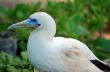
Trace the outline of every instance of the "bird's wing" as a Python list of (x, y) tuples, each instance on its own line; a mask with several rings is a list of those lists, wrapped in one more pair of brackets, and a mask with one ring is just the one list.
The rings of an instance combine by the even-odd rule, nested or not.
[[(89, 59), (92, 60), (98, 59), (88, 47), (83, 43), (75, 39), (69, 38), (64, 38), (60, 37), (57, 39), (61, 40), (59, 42), (63, 41), (62, 42), (62, 44), (61, 44), (63, 50), (80, 50), (80, 54), (83, 56), (84, 56)], [(62, 46), (63, 43), (65, 45)], [(66, 48), (65, 49), (65, 47), (66, 47)]]
[(74, 72), (76, 71), (77, 72), (104, 72), (100, 70), (103, 70), (98, 67), (87, 58), (85, 56), (81, 55), (81, 51), (76, 49), (72, 49), (74, 50), (70, 49), (70, 50), (66, 50), (65, 52), (65, 49), (62, 53), (64, 54), (64, 58), (63, 56), (62, 59), (64, 62), (64, 64), (65, 62), (67, 66), (71, 68), (69, 69), (73, 69)]
[(105, 70), (110, 70), (110, 67), (109, 67), (100, 61), (92, 52), (85, 44), (75, 39), (67, 38), (69, 39), (65, 38), (59, 38), (55, 39), (60, 41), (57, 41), (62, 43), (60, 44), (59, 42), (60, 47), (59, 45), (61, 53), (62, 53), (66, 56), (64, 57), (67, 57), (69, 61), (67, 62), (72, 64), (69, 65), (74, 65), (74, 63), (76, 63), (81, 66), (83, 66), (81, 67), (82, 69), (84, 65), (85, 66), (87, 66), (84, 68), (87, 68), (89, 72), (102, 72), (99, 70), (107, 71)]
[[(60, 57), (63, 62), (64, 60), (65, 65), (71, 69), (71, 72), (103, 72), (93, 64), (89, 59), (89, 58), (93, 59), (92, 58), (96, 59), (98, 58), (94, 56), (96, 55), (92, 54), (92, 52), (87, 48), (86, 48), (86, 46), (82, 43), (76, 40), (74, 40), (63, 38), (59, 38), (54, 40), (57, 40), (57, 44), (60, 46), (58, 46), (60, 50), (57, 50), (61, 52), (58, 52), (62, 54), (58, 55), (62, 57)], [(87, 49), (89, 50), (87, 51), (86, 49)], [(90, 56), (92, 57), (89, 57)]]

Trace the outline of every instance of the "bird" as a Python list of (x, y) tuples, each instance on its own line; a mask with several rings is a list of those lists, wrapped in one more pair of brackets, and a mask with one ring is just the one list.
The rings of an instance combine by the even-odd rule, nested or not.
[(91, 50), (82, 42), (78, 40), (72, 38), (60, 37), (55, 37), (56, 31), (56, 25), (55, 21), (52, 16), (45, 12), (36, 12), (29, 16), (30, 17), (25, 20), (11, 25), (11, 26), (8, 27), (8, 29), (22, 28), (27, 27), (33, 27), (34, 29), (30, 34), (27, 45), (27, 48), (29, 59), (33, 66), (38, 69), (39, 72), (104, 72), (106, 70), (110, 70), (110, 67), (105, 64), (95, 56)]

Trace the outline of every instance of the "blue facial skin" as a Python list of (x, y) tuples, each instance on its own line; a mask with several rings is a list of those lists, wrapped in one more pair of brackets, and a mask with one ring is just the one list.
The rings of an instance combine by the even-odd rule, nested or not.
[(29, 18), (27, 22), (27, 23), (29, 26), (33, 26), (37, 27), (40, 26), (40, 25), (36, 19), (33, 19)]
[(38, 21), (35, 19), (29, 19), (28, 24), (33, 24), (31, 25), (38, 24)]

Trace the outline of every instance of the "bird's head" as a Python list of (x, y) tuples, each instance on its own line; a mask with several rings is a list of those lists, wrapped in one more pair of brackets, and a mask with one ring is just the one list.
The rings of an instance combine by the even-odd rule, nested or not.
[(55, 24), (55, 22), (52, 17), (48, 14), (44, 12), (37, 12), (29, 16), (29, 18), (25, 20), (18, 23), (13, 24), (7, 28), (9, 29), (18, 28), (29, 27), (33, 27), (39, 30), (42, 29), (48, 29), (48, 28), (52, 29), (56, 27)]

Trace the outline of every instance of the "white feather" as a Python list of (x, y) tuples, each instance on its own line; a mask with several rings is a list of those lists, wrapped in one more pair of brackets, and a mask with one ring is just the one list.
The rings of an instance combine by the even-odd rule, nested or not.
[(28, 46), (28, 52), (31, 63), (37, 68), (38, 68), (39, 71), (44, 72), (44, 71), (49, 72), (103, 72), (100, 70), (89, 61), (93, 59), (97, 59), (97, 58), (90, 50), (86, 45), (79, 41), (75, 39), (60, 37), (54, 37), (56, 30), (56, 26), (54, 21), (52, 17), (47, 14), (43, 12), (38, 12), (34, 14), (29, 17), (35, 18), (39, 21), (42, 26), (41, 27), (37, 29), (32, 32), (29, 38), (27, 48)]

